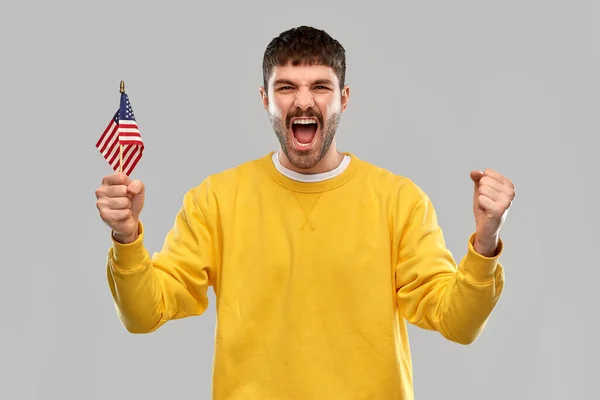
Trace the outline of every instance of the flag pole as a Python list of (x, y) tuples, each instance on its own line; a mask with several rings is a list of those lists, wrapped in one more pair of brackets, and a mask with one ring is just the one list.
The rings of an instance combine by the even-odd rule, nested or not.
[[(120, 142), (119, 146), (120, 148), (120, 158), (119, 171), (122, 172), (123, 170), (123, 146)], [(121, 80), (120, 85), (120, 93), (124, 93), (125, 89), (124, 82), (125, 81)], [(120, 134), (119, 136), (119, 141), (120, 139)]]

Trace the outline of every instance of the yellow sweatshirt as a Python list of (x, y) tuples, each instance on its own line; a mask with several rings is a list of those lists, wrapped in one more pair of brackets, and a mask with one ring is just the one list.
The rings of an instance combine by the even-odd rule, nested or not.
[(348, 153), (352, 161), (339, 176), (320, 182), (299, 182), (282, 175), (272, 163), (271, 154), (207, 177), (184, 195), (183, 204), (161, 250), (151, 256), (143, 244), (145, 231), (141, 222), (139, 240), (127, 245), (113, 241), (108, 253), (108, 281), (122, 324), (131, 333), (150, 333), (168, 321), (202, 314), (208, 308), (207, 289), (214, 288), (217, 317), (212, 394), (214, 400), (413, 400), (412, 370), (406, 322), (437, 332), (452, 341), (468, 345), (480, 334), (502, 291), (505, 276), (498, 259), (502, 252), (502, 241), (495, 257), (484, 257), (473, 250), (474, 233), (465, 243), (466, 253), (457, 265), (446, 246), (430, 199), (411, 179), (391, 173)]

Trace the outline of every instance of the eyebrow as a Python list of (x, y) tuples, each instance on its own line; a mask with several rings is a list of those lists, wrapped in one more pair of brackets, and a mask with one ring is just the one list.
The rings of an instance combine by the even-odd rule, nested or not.
[[(295, 83), (289, 80), (285, 79), (276, 79), (273, 84), (274, 86), (282, 84), (293, 85), (295, 85)], [(328, 79), (319, 79), (313, 82), (314, 85), (326, 84), (333, 85), (332, 81)]]
[(320, 84), (326, 84), (333, 85), (333, 82), (331, 80), (327, 79), (319, 79), (314, 82), (315, 85)]

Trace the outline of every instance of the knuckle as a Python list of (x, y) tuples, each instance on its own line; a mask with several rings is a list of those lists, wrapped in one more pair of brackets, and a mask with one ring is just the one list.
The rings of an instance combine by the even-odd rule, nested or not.
[(119, 174), (119, 172), (114, 172), (116, 173), (113, 173), (106, 178), (107, 185), (112, 186), (117, 185), (121, 183), (121, 178)]
[(115, 198), (114, 203), (115, 208), (120, 209), (126, 209), (130, 207), (130, 202), (128, 198), (126, 197), (118, 197), (120, 198)]
[(117, 208), (118, 198), (115, 198), (113, 197), (107, 200), (107, 208), (113, 210)]
[(129, 179), (125, 173), (121, 172), (117, 172), (118, 180), (119, 178), (119, 183), (123, 184), (127, 184), (129, 181)]
[(123, 185), (114, 185), (116, 186), (112, 186), (109, 192), (111, 198), (115, 198), (122, 197), (123, 195)]

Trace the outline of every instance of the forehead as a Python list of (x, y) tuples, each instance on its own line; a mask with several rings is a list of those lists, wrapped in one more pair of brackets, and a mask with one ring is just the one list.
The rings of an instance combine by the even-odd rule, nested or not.
[(310, 84), (316, 81), (326, 80), (330, 80), (334, 85), (338, 85), (338, 80), (334, 71), (331, 67), (322, 65), (302, 65), (294, 66), (290, 64), (283, 66), (275, 66), (269, 81), (271, 85), (278, 80), (285, 80), (293, 82), (300, 85), (306, 84)]

